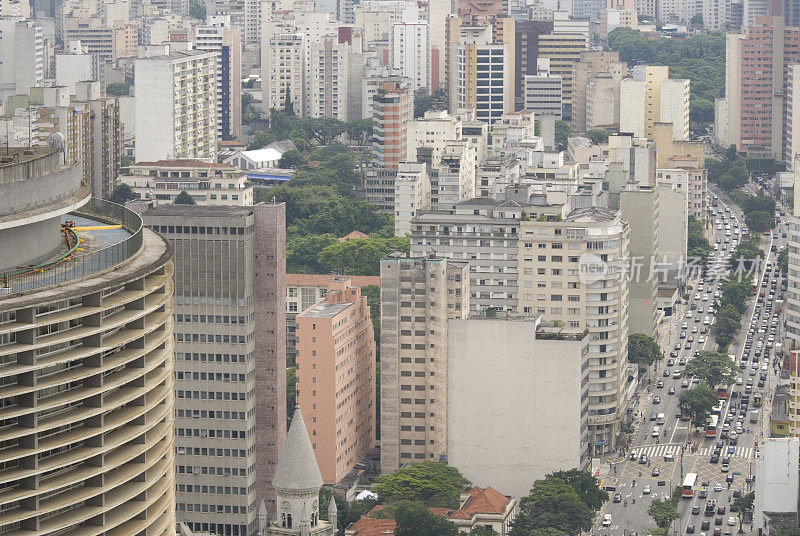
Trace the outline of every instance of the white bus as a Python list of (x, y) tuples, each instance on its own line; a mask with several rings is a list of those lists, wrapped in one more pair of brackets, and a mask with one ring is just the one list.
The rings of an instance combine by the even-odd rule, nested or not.
[(685, 478), (682, 488), (682, 497), (687, 498), (692, 498), (694, 493), (694, 489), (697, 479), (698, 474), (692, 473), (688, 473)]

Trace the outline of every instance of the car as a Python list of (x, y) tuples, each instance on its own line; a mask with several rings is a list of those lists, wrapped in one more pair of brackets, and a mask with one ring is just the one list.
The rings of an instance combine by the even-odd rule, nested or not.
[(715, 483), (713, 490), (716, 492), (718, 492), (722, 491), (722, 484), (720, 483)]
[(659, 404), (661, 403), (661, 399), (660, 396), (657, 395), (653, 397), (652, 403), (655, 404)]
[[(655, 412), (651, 412), (649, 419), (651, 421), (655, 421), (657, 418), (657, 413)], [(637, 458), (631, 458), (633, 460)]]
[(664, 455), (664, 460), (665, 462), (669, 462), (674, 461), (674, 456), (672, 453), (668, 453)]
[(668, 391), (668, 395), (674, 395), (676, 391), (675, 387), (670, 387)]
[(709, 463), (714, 464), (718, 463), (719, 461), (719, 455), (717, 454), (712, 454), (709, 460)]
[[(632, 462), (633, 461), (637, 460), (638, 456), (638, 452), (634, 450), (635, 451), (631, 451), (629, 458)], [(651, 420), (655, 420), (655, 413), (653, 413), (652, 416)]]
[(664, 382), (661, 380), (659, 380), (656, 385), (656, 389), (657, 388), (659, 389), (664, 387)]
[(736, 521), (736, 517), (732, 516), (729, 516), (727, 520), (727, 525), (730, 526), (735, 526), (737, 519)]
[(717, 514), (720, 515), (724, 515), (725, 513), (725, 506), (718, 506), (717, 509)]
[(681, 376), (681, 371), (679, 370), (674, 370), (672, 375), (673, 379), (679, 379)]
[(643, 489), (643, 493), (644, 495), (648, 495), (651, 494), (651, 487), (650, 485), (646, 485)]
[(735, 448), (732, 446), (728, 446), (727, 449), (727, 454), (729, 455), (733, 455), (735, 451)]
[(621, 493), (618, 492), (614, 494), (613, 498), (613, 502), (616, 503), (620, 503), (622, 499)]
[(660, 471), (658, 467), (654, 467), (656, 468), (653, 468), (651, 475), (655, 477), (660, 475)]
[(708, 491), (705, 489), (703, 489), (699, 491), (699, 498), (704, 499), (708, 497)]
[(698, 506), (693, 506), (691, 512), (694, 515), (699, 515), (700, 511), (700, 507)]
[(686, 527), (686, 533), (688, 534), (692, 534), (695, 532), (695, 528), (693, 524), (688, 524)]
[(611, 514), (606, 513), (608, 514), (603, 515), (602, 526), (607, 527), (611, 525), (612, 523), (612, 518)]
[(710, 528), (710, 522), (706, 520), (705, 520), (701, 522), (701, 530), (709, 530)]
[(713, 536), (722, 536), (721, 532), (722, 532), (720, 528), (715, 528), (713, 532)]
[(732, 483), (734, 480), (734, 475), (730, 473), (728, 473), (725, 480), (726, 480), (726, 483)]
[(684, 379), (681, 384), (681, 387), (684, 388), (688, 388), (689, 386), (689, 381), (688, 379)]
[(671, 359), (671, 358), (667, 360), (667, 366), (670, 367), (674, 365), (674, 359)]
[(686, 363), (686, 359), (684, 358), (680, 358), (678, 363), (680, 367), (681, 366), (685, 366)]
[(741, 386), (743, 383), (743, 379), (741, 377), (737, 377), (736, 380), (736, 384), (737, 386)]
[(685, 339), (687, 338), (687, 334), (686, 331), (681, 331), (679, 335), (680, 340), (681, 339)]
[(646, 464), (648, 461), (648, 457), (647, 455), (643, 453), (640, 457), (639, 459), (639, 463), (642, 464)]
[(670, 356), (674, 358), (677, 358), (679, 354), (678, 355), (678, 351), (674, 350), (670, 352)]
[(714, 523), (716, 526), (720, 526), (723, 525), (723, 518), (719, 516), (715, 517)]
[(662, 375), (668, 378), (670, 375), (670, 371), (667, 369), (665, 369)]
[(728, 464), (724, 464), (724, 462), (721, 466), (721, 472), (725, 473), (729, 472), (730, 469)]

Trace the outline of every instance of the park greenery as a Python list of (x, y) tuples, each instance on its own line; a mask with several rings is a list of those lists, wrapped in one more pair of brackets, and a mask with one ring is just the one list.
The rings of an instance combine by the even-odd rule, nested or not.
[(669, 67), (670, 77), (674, 79), (688, 78), (690, 82), (690, 115), (693, 122), (701, 126), (707, 126), (714, 121), (714, 100), (724, 96), (725, 80), (725, 64), (726, 42), (724, 33), (697, 34), (684, 39), (676, 39), (661, 37), (648, 37), (636, 30), (619, 27), (608, 34), (608, 44), (611, 50), (619, 52), (620, 59), (631, 65), (663, 65)]
[(682, 412), (689, 415), (694, 426), (704, 426), (709, 416), (712, 409), (718, 402), (715, 391), (706, 384), (701, 384), (682, 393), (679, 399), (679, 407)]
[(687, 251), (690, 258), (700, 259), (701, 262), (705, 263), (713, 249), (703, 231), (703, 224), (693, 216), (688, 216), (687, 245)]
[(677, 509), (677, 503), (680, 499), (680, 495), (673, 494), (669, 499), (663, 498), (653, 498), (650, 506), (647, 512), (654, 520), (659, 528), (665, 529), (670, 527), (673, 521), (679, 517)]
[(662, 352), (657, 342), (651, 337), (643, 333), (635, 333), (628, 336), (628, 358), (629, 362), (638, 364), (640, 373), (655, 362), (663, 357)]
[(431, 507), (458, 508), (460, 494), (470, 482), (455, 468), (442, 462), (427, 461), (401, 468), (390, 474), (381, 475), (373, 489), (382, 502), (393, 504), (403, 501), (417, 501)]
[[(364, 144), (371, 131), (371, 121), (362, 120), (345, 123), (332, 118), (300, 118), (286, 111), (271, 110), (269, 130), (257, 134), (250, 148), (259, 148), (278, 140), (292, 140), (297, 149), (283, 153), (283, 164), (294, 170), (292, 180), (282, 185), (255, 189), (255, 202), (286, 202), (287, 242), (287, 273), (338, 273), (350, 275), (379, 275), (381, 258), (392, 250), (409, 251), (409, 239), (394, 237), (394, 223), (391, 215), (378, 212), (374, 206), (356, 197), (355, 192), (363, 183), (360, 167), (372, 157), (368, 154), (355, 151), (336, 138), (344, 134), (355, 144)], [(338, 239), (354, 231), (369, 235), (365, 238), (342, 241)]]
[(784, 248), (779, 253), (777, 259), (777, 265), (782, 273), (788, 273), (788, 249)]

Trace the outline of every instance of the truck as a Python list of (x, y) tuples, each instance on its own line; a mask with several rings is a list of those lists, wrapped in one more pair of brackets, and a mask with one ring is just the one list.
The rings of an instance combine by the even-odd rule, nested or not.
[(759, 410), (754, 410), (750, 412), (749, 421), (751, 423), (757, 423), (759, 414)]

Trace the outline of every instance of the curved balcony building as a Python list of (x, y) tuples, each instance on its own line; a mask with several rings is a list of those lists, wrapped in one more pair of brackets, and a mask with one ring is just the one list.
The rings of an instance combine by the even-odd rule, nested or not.
[(119, 205), (90, 198), (75, 166), (62, 166), (57, 149), (41, 148), (0, 163), (0, 273), (0, 534), (18, 536), (92, 536), (163, 535), (175, 533), (173, 418), (172, 250), (157, 234), (143, 227), (139, 216)]

